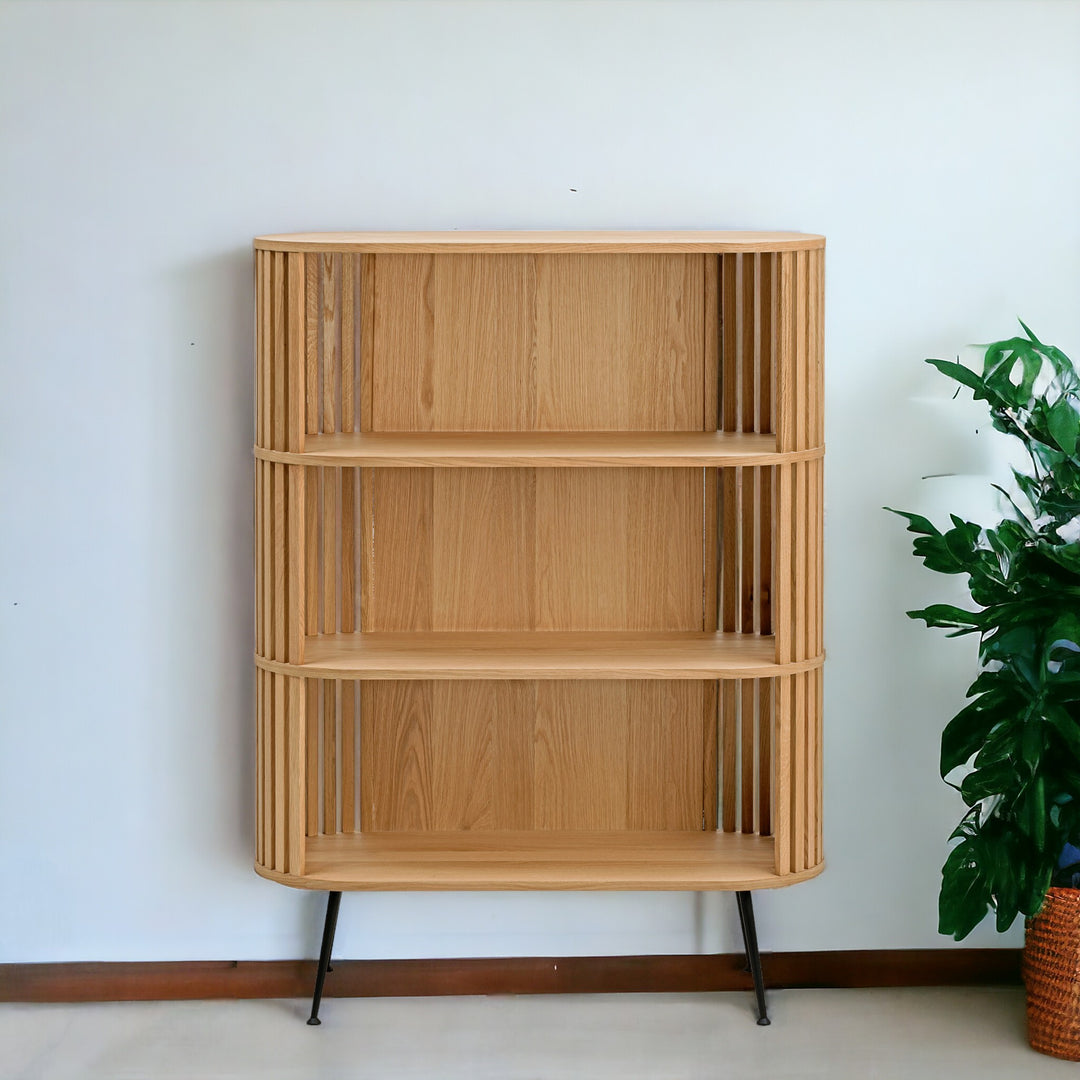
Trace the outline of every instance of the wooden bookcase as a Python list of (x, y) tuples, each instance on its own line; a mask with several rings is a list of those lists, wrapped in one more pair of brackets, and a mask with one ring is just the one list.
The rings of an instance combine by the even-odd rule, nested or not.
[(319, 889), (762, 889), (793, 883), (821, 872), (823, 238), (793, 233), (452, 233), (313, 234), (257, 238), (256, 607), (257, 721), (257, 872), (288, 885)]

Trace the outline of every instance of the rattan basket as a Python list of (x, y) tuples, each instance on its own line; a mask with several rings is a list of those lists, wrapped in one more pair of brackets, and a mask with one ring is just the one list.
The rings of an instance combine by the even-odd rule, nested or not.
[(1023, 972), (1027, 995), (1028, 1038), (1032, 1047), (1042, 1053), (1070, 1060), (1080, 1060), (1080, 890), (1054, 887), (1049, 890), (1040, 914), (1028, 921), (1023, 959)]

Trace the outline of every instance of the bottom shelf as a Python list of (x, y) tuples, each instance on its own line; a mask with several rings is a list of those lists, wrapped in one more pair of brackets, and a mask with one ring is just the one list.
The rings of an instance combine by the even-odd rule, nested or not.
[(778, 875), (774, 869), (774, 839), (755, 835), (709, 832), (528, 832), (392, 832), (308, 837), (304, 875), (282, 873), (257, 864), (260, 875), (296, 887), (323, 890), (752, 890), (778, 887), (818, 875), (823, 863), (796, 874)]

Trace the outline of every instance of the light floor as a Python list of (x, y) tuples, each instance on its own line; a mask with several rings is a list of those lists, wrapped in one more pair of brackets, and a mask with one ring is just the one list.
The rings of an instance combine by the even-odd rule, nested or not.
[(770, 993), (773, 1026), (757, 1028), (746, 994), (541, 996), (488, 998), (326, 999), (321, 1028), (306, 1027), (307, 1003), (295, 1000), (0, 1006), (0, 1079), (5, 1080), (121, 1080), (271, 1078), (399, 1078), (537, 1080), (552, 1078), (736, 1078), (740, 1080), (929, 1078), (1007, 1080), (1080, 1075), (1078, 1065), (1034, 1054), (1024, 1042), (1024, 1000), (1020, 989), (938, 989), (785, 991)]

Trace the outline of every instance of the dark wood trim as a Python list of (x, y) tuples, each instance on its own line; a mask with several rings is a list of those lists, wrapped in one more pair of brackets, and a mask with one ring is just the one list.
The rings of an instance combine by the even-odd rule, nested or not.
[[(544, 958), (485, 958), (417, 960), (336, 960), (326, 985), (326, 995), (339, 997), (630, 992), (692, 992), (751, 989), (741, 954)], [(88, 1001), (279, 998), (309, 996), (314, 982), (315, 961), (213, 961), (205, 962), (72, 963), (0, 964), (0, 1002), (75, 1002)], [(1021, 978), (1019, 949), (944, 949), (765, 953), (765, 982), (772, 988), (865, 987), (1018, 984)]]

